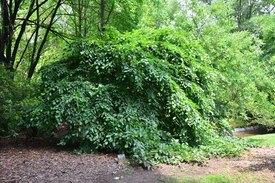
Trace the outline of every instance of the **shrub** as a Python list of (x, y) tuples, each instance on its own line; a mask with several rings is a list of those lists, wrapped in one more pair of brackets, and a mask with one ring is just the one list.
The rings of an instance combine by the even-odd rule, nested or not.
[[(214, 153), (199, 147), (210, 146), (214, 147), (215, 142), (221, 142), (218, 131), (223, 132), (227, 130), (224, 125), (216, 124), (212, 122), (215, 109), (212, 92), (215, 87), (218, 75), (208, 62), (208, 58), (201, 47), (192, 37), (173, 30), (163, 29), (154, 31), (150, 30), (139, 31), (106, 41), (97, 41), (76, 43), (71, 46), (70, 51), (66, 58), (42, 69), (41, 100), (40, 106), (30, 114), (32, 123), (40, 128), (44, 129), (50, 133), (60, 125), (66, 123), (68, 130), (59, 143), (65, 145), (75, 143), (80, 145), (80, 151), (90, 152), (99, 151), (108, 151), (123, 152), (127, 154), (133, 159), (147, 166), (157, 162), (175, 163), (173, 162), (202, 160), (208, 152), (215, 154), (224, 154), (223, 147)], [(225, 140), (222, 144), (231, 143)]]
[(0, 136), (9, 135), (15, 135), (19, 128), (18, 127), (19, 122), (22, 120), (22, 112), (25, 105), (26, 101), (24, 101), (30, 93), (31, 89), (30, 85), (26, 82), (22, 80), (18, 80), (13, 77), (15, 73), (8, 71), (1, 65), (0, 66)]

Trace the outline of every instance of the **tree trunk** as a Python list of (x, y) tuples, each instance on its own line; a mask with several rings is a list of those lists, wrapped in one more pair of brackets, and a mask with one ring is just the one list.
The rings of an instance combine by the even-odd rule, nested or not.
[(83, 5), (81, 0), (79, 0), (78, 3), (78, 31), (79, 33), (78, 37), (82, 37), (82, 7)]
[(28, 79), (31, 79), (34, 73), (36, 67), (38, 63), (43, 49), (48, 37), (49, 31), (50, 33), (51, 28), (54, 23), (54, 20), (56, 16), (57, 11), (61, 5), (61, 0), (58, 0), (58, 1), (56, 5), (52, 15), (51, 18), (50, 22), (47, 28), (44, 36), (40, 46), (39, 46), (35, 59), (33, 63), (31, 63), (28, 73)]
[(237, 9), (238, 12), (237, 17), (238, 29), (241, 29), (242, 19), (242, 0), (239, 0), (239, 3)]
[(253, 10), (252, 12), (254, 4), (255, 3), (251, 0), (249, 0), (249, 4), (247, 16), (247, 18), (246, 16), (247, 20), (251, 19), (252, 15)]
[(35, 0), (32, 0), (29, 7), (28, 12), (28, 13), (21, 26), (20, 32), (19, 33), (15, 42), (14, 48), (12, 54), (12, 59), (11, 61), (13, 66), (16, 58), (16, 57), (19, 47), (20, 43), (24, 33), (25, 33), (26, 27), (28, 22), (30, 18), (33, 13), (34, 6), (35, 2)]
[(10, 25), (9, 21), (8, 4), (7, 0), (1, 0), (1, 20), (2, 18), (1, 27), (2, 27), (0, 41), (0, 60), (5, 64), (6, 68), (9, 68), (10, 66), (11, 50), (6, 48), (10, 45), (11, 45)]
[(105, 21), (105, 0), (100, 0), (100, 31), (102, 35), (104, 31)]

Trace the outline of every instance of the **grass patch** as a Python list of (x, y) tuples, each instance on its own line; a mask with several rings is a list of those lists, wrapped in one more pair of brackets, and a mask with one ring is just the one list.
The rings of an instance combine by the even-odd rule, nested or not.
[(215, 174), (199, 177), (186, 177), (175, 179), (177, 178), (172, 178), (165, 181), (163, 182), (168, 183), (243, 183), (248, 182), (252, 183), (263, 182), (268, 182), (268, 180), (263, 177), (260, 178), (253, 175), (254, 174), (246, 173), (240, 173), (240, 174), (229, 176), (230, 175), (216, 174), (215, 176)]
[(193, 177), (187, 177), (179, 179), (171, 179), (166, 182), (167, 183), (232, 183), (233, 181), (231, 177), (227, 177), (222, 175), (209, 175), (207, 176), (195, 178)]
[(249, 142), (257, 146), (275, 146), (275, 133), (270, 134), (258, 135), (253, 136), (245, 137)]

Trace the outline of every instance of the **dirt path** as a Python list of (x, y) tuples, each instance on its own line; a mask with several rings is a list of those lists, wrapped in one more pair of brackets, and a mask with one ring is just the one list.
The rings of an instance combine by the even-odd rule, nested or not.
[(60, 183), (64, 182), (79, 182), (83, 183), (87, 182), (104, 183), (114, 182), (125, 183), (146, 183), (163, 182), (171, 177), (187, 177), (202, 176), (220, 173), (228, 175), (236, 176), (241, 173), (253, 173), (259, 182), (275, 182), (275, 147), (257, 148), (252, 149), (241, 156), (237, 158), (214, 158), (201, 165), (182, 164), (178, 166), (165, 165), (161, 165), (157, 168), (151, 171), (144, 170), (141, 168), (118, 164), (114, 155), (75, 155), (60, 149), (53, 147), (40, 144), (42, 143), (32, 142), (12, 141), (8, 139), (0, 139), (0, 182), (56, 182)]

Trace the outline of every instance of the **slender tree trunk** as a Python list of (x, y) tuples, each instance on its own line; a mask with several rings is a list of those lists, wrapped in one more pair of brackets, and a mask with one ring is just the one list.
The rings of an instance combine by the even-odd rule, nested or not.
[(248, 21), (252, 16), (253, 5), (254, 6), (253, 0), (249, 0), (249, 5), (248, 9), (249, 7), (248, 12), (246, 19), (247, 18)]
[(4, 43), (5, 45), (4, 41), (3, 36), (3, 31), (4, 30), (0, 29), (0, 63), (5, 63), (4, 48), (5, 48)]
[(79, 34), (78, 37), (82, 37), (82, 5), (83, 5), (81, 0), (79, 0), (78, 3), (78, 30)]
[(104, 31), (105, 21), (105, 0), (100, 0), (100, 31), (102, 35)]
[(8, 4), (7, 0), (1, 0), (1, 21), (2, 27), (0, 41), (0, 59), (2, 63), (3, 61), (5, 65), (9, 70), (10, 64), (11, 53), (10, 49), (6, 48), (11, 44), (11, 41), (8, 39), (11, 39), (10, 32), (9, 14), (8, 11)]
[[(77, 19), (77, 14), (74, 8), (73, 9), (73, 20), (75, 32), (75, 36), (77, 37), (78, 36), (78, 32)], [(72, 7), (75, 5), (71, 5)]]
[[(35, 62), (34, 61), (35, 56), (36, 52), (37, 45), (39, 32), (40, 26), (40, 18), (39, 7), (36, 11), (36, 17), (37, 15), (36, 20), (36, 22), (37, 26), (36, 24), (35, 35), (34, 42), (31, 58), (31, 63)], [(37, 7), (39, 3), (38, 0), (36, 0), (36, 5)]]
[(61, 5), (62, 0), (58, 0), (58, 1), (55, 7), (52, 15), (51, 18), (50, 22), (47, 28), (44, 36), (40, 46), (39, 46), (35, 59), (33, 63), (31, 63), (28, 73), (28, 79), (31, 79), (34, 73), (36, 67), (38, 63), (43, 49), (48, 37), (48, 35), (51, 29), (53, 24), (54, 24), (54, 20), (56, 16), (56, 14), (58, 10)]
[[(19, 33), (15, 42), (14, 48), (12, 54), (12, 65), (14, 64), (16, 57), (19, 47), (20, 43), (24, 33), (25, 33), (26, 27), (28, 22), (30, 18), (33, 13), (34, 6), (35, 2), (35, 0), (32, 0), (30, 3), (29, 10), (28, 8), (28, 13), (21, 26), (20, 32)], [(39, 9), (38, 6), (37, 9)]]
[[(87, 23), (87, 8), (84, 8), (83, 10), (84, 28), (83, 37), (86, 37), (87, 35), (88, 30)], [(86, 3), (83, 5), (88, 6), (88, 2), (87, 1), (83, 2)]]
[(241, 29), (242, 19), (242, 0), (239, 0), (238, 9), (237, 7), (238, 12), (237, 17), (238, 28)]

